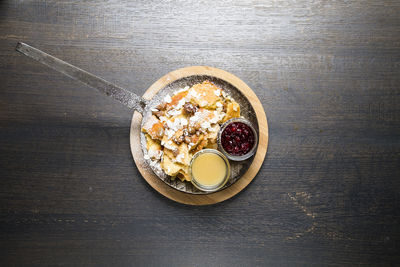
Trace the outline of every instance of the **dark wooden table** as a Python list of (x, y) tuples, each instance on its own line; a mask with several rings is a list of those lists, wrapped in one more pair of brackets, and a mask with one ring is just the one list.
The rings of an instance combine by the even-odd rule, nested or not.
[[(0, 265), (125, 266), (164, 266), (389, 265), (400, 262), (400, 2), (396, 1), (281, 1), (139, 1), (84, 1), (0, 1)], [(263, 168), (248, 188), (232, 199), (213, 206), (195, 207), (178, 204), (160, 195), (142, 179), (132, 159), (129, 146), (129, 130), (132, 113), (112, 100), (17, 53), (13, 50), (18, 41), (26, 42), (141, 95), (157, 79), (168, 72), (188, 65), (208, 65), (229, 71), (243, 79), (261, 99), (268, 117), (270, 129), (269, 149)]]

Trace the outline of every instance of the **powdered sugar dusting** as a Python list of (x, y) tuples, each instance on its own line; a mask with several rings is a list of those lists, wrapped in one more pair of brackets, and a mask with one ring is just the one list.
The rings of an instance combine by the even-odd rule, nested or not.
[[(192, 76), (175, 81), (169, 84), (158, 93), (152, 100), (150, 106), (155, 107), (162, 102), (166, 102), (168, 101), (163, 101), (166, 96), (166, 100), (179, 91), (188, 90), (188, 95), (185, 97), (186, 101), (190, 98), (190, 94), (198, 95), (187, 85), (192, 85), (197, 83), (201, 83), (207, 79), (224, 89), (219, 93), (224, 97), (235, 98), (240, 105), (242, 116), (254, 123), (252, 124), (258, 126), (255, 113), (250, 103), (238, 90), (228, 83), (222, 80), (208, 76), (199, 76)], [(186, 182), (182, 182), (178, 179), (173, 180), (163, 172), (160, 166), (162, 159), (162, 155), (160, 160), (152, 160), (152, 156), (151, 151), (145, 160), (149, 166), (159, 178), (175, 189), (185, 192), (195, 194), (207, 194), (204, 192), (199, 191), (190, 184)], [(241, 162), (232, 162), (231, 164), (232, 176), (225, 187), (230, 185), (241, 177), (241, 176), (247, 169), (251, 162), (251, 159)], [(194, 121), (198, 124), (200, 117), (193, 116), (185, 121), (190, 125)], [(172, 119), (170, 115), (166, 114), (158, 119), (164, 124), (168, 120)], [(143, 151), (147, 151), (146, 146), (146, 140), (143, 132), (141, 136), (142, 147)], [(219, 113), (223, 113), (223, 107), (221, 103), (217, 101), (216, 105), (216, 109)], [(149, 108), (144, 115), (144, 120), (150, 116), (152, 111)], [(211, 114), (214, 115), (208, 120), (212, 127), (214, 123), (215, 119), (215, 114)], [(178, 103), (171, 109), (174, 109), (180, 104)], [(181, 120), (180, 124), (185, 124), (185, 122)], [(190, 148), (193, 143), (189, 143), (188, 146)]]
[(169, 103), (171, 103), (172, 99), (171, 99), (170, 95), (166, 95), (164, 99), (164, 102)]

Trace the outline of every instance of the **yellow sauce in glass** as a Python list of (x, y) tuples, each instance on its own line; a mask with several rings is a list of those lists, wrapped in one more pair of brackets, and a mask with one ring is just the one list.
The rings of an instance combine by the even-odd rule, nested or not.
[(207, 152), (201, 154), (195, 158), (192, 164), (192, 171), (193, 179), (199, 184), (206, 187), (211, 187), (220, 185), (223, 181), (226, 175), (227, 167), (223, 158), (218, 155), (214, 153)]

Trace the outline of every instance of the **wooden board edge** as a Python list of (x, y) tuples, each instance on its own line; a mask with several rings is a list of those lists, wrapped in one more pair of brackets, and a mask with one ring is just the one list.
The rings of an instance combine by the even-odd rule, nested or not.
[(253, 161), (246, 173), (237, 181), (226, 189), (214, 193), (203, 195), (197, 195), (181, 192), (169, 186), (159, 179), (150, 169), (146, 167), (140, 143), (140, 129), (142, 116), (139, 112), (134, 112), (131, 123), (130, 136), (130, 142), (131, 152), (134, 159), (135, 163), (143, 177), (156, 191), (168, 198), (177, 202), (189, 205), (208, 205), (218, 203), (228, 199), (237, 194), (250, 184), (260, 169), (265, 158), (268, 146), (268, 127), (267, 118), (263, 107), (260, 101), (253, 91), (240, 79), (234, 75), (221, 69), (205, 66), (192, 66), (173, 71), (163, 76), (152, 85), (148, 89), (142, 97), (150, 99), (162, 88), (178, 79), (189, 76), (196, 75), (205, 75), (214, 76), (230, 83), (243, 93), (249, 100), (255, 110), (259, 128), (259, 142), (255, 156)]

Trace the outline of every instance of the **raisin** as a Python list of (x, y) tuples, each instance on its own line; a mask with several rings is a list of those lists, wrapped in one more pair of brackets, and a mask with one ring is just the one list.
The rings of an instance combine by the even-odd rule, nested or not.
[(155, 108), (158, 109), (160, 111), (164, 111), (166, 109), (167, 105), (168, 104), (164, 102), (160, 104)]
[(186, 103), (185, 103), (183, 107), (184, 113), (190, 116), (194, 115), (198, 109), (198, 107), (189, 102), (188, 102)]
[(188, 129), (189, 134), (195, 134), (196, 133), (196, 129), (193, 127), (189, 126)]
[(187, 145), (188, 144), (192, 141), (191, 140), (189, 136), (185, 136), (184, 141)]
[(156, 111), (152, 111), (152, 114), (158, 117), (159, 119), (160, 117), (165, 115), (165, 111), (161, 111), (160, 110)]
[(178, 137), (173, 137), (173, 141), (178, 145), (179, 145), (185, 140), (183, 135), (182, 135)]

